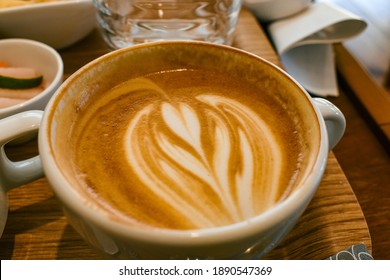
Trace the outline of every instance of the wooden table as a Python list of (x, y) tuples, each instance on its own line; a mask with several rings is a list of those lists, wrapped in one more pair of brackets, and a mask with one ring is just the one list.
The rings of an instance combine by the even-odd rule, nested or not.
[[(359, 203), (354, 193), (355, 186), (351, 186), (334, 154), (340, 158), (348, 170), (356, 163), (350, 163), (352, 150), (362, 146), (361, 137), (370, 138), (370, 143), (364, 145), (366, 150), (364, 155), (368, 158), (362, 158), (360, 163), (364, 166), (365, 177), (351, 176), (351, 182), (361, 188), (360, 180), (367, 182), (373, 178), (372, 174), (364, 163), (368, 163), (371, 157), (365, 153), (375, 153), (366, 147), (373, 146), (376, 153), (380, 147), (362, 119), (357, 114), (351, 102), (344, 95), (339, 99), (332, 100), (339, 105), (346, 115), (348, 122), (351, 117), (357, 119), (359, 128), (358, 137), (353, 126), (347, 130), (346, 136), (334, 152), (330, 152), (328, 164), (323, 180), (313, 200), (295, 228), (280, 245), (265, 257), (275, 259), (323, 259), (354, 244), (363, 243), (371, 250), (371, 240), (367, 224)], [(0, 259), (95, 259), (100, 258), (93, 250), (89, 248), (73, 229), (69, 226), (47, 183), (46, 179), (42, 178), (30, 184), (20, 187), (9, 192), (9, 216), (3, 236), (0, 241)], [(265, 34), (251, 13), (243, 9), (241, 14), (235, 39), (234, 46), (247, 50), (273, 62), (279, 65), (279, 60)], [(96, 31), (82, 41), (75, 45), (60, 52), (65, 64), (65, 78), (86, 63), (108, 51), (104, 43)], [(15, 159), (33, 155), (37, 153), (36, 144), (33, 140), (25, 148), (15, 147), (7, 147), (7, 153)], [(360, 169), (356, 169), (350, 174), (359, 173)]]

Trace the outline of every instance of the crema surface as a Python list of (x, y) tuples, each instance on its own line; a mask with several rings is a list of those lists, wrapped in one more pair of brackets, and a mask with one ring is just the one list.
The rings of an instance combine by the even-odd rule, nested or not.
[(174, 71), (160, 72), (129, 80), (104, 93), (89, 99), (88, 110), (79, 112), (77, 121), (71, 131), (74, 170), (83, 188), (95, 198), (98, 204), (120, 220), (149, 227), (177, 229), (196, 229), (220, 226), (239, 222), (261, 213), (288, 195), (295, 186), (303, 155), (304, 141), (300, 138), (299, 123), (284, 106), (260, 87), (243, 82), (239, 78), (200, 70), (179, 69)]

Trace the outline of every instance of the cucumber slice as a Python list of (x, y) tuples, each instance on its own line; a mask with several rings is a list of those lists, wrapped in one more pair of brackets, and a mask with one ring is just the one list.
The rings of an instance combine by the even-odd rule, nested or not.
[(40, 85), (42, 83), (43, 77), (42, 75), (30, 78), (17, 78), (0, 75), (0, 88), (13, 89), (26, 89), (36, 87)]

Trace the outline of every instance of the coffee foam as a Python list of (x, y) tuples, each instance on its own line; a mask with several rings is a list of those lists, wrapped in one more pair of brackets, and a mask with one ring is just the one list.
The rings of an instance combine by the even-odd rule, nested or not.
[[(286, 169), (286, 163), (290, 159), (281, 148), (280, 137), (270, 123), (251, 107), (237, 100), (230, 93), (201, 86), (168, 89), (156, 83), (153, 74), (152, 77), (132, 79), (112, 89), (91, 105), (78, 124), (79, 129), (77, 139), (81, 139), (94, 119), (109, 116), (102, 108), (108, 108), (107, 111), (120, 110), (116, 106), (129, 96), (128, 109), (130, 113), (119, 122), (114, 120), (110, 126), (119, 126), (120, 133), (104, 144), (87, 140), (80, 147), (85, 150), (77, 156), (76, 162), (88, 188), (104, 198), (99, 202), (102, 207), (118, 216), (126, 216), (128, 220), (153, 226), (173, 228), (203, 228), (219, 226), (238, 222), (254, 216), (271, 207), (289, 190), (294, 183), (293, 177), (299, 163), (290, 163), (294, 170)], [(96, 159), (84, 157), (88, 150), (95, 151), (102, 148), (102, 156), (98, 155)], [(135, 97), (139, 92), (148, 93), (139, 100)], [(109, 157), (107, 164), (101, 159)], [(106, 184), (113, 184), (108, 191)], [(109, 150), (103, 145), (112, 145)], [(76, 147), (80, 140), (76, 140)]]
[[(196, 96), (199, 103), (196, 107), (201, 107), (202, 111), (198, 112), (189, 104), (181, 102), (173, 103), (162, 100), (139, 111), (129, 124), (123, 144), (127, 159), (133, 169), (145, 186), (177, 211), (184, 214), (190, 222), (200, 228), (209, 227), (218, 225), (220, 218), (214, 219), (208, 212), (207, 207), (195, 206), (191, 200), (203, 201), (203, 192), (197, 195), (193, 190), (200, 187), (199, 182), (218, 198), (215, 203), (220, 203), (223, 210), (227, 212), (231, 224), (254, 216), (260, 209), (265, 210), (276, 202), (278, 197), (275, 189), (265, 187), (271, 185), (278, 185), (273, 180), (278, 177), (281, 167), (281, 157), (280, 152), (272, 133), (265, 122), (247, 107), (231, 99), (211, 94)], [(150, 151), (146, 159), (142, 150), (151, 148), (145, 145), (145, 130), (149, 126), (154, 126), (154, 130), (146, 136), (152, 138), (146, 142), (157, 143), (157, 148)], [(262, 195), (261, 201), (251, 199), (258, 184), (265, 186)], [(271, 158), (276, 168), (272, 168), (272, 174), (262, 178), (261, 173), (267, 172), (267, 162)], [(213, 123), (212, 133), (207, 123), (202, 123), (203, 118), (199, 117), (200, 112), (204, 114), (208, 123)], [(203, 146), (210, 143), (214, 148), (211, 156)], [(256, 158), (259, 153), (263, 155), (261, 163)], [(180, 138), (185, 145), (178, 143), (175, 138)], [(163, 123), (153, 124), (156, 120), (162, 119)], [(262, 135), (262, 140), (258, 142), (256, 135)], [(232, 147), (238, 147), (238, 151), (233, 153)], [(239, 163), (238, 167), (231, 166)], [(159, 177), (154, 170), (158, 170)], [(190, 179), (195, 176), (197, 180)]]

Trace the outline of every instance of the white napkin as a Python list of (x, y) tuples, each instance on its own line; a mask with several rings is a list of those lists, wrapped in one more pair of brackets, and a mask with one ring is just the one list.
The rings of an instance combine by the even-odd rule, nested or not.
[(341, 42), (357, 35), (363, 31), (367, 25), (365, 21), (353, 14), (341, 8), (329, 3), (320, 2), (311, 4), (309, 7), (299, 13), (286, 18), (275, 21), (269, 25), (269, 33), (272, 39), (276, 49), (287, 72), (293, 77), (312, 94), (320, 96), (337, 96), (338, 92), (334, 57), (332, 43)]

